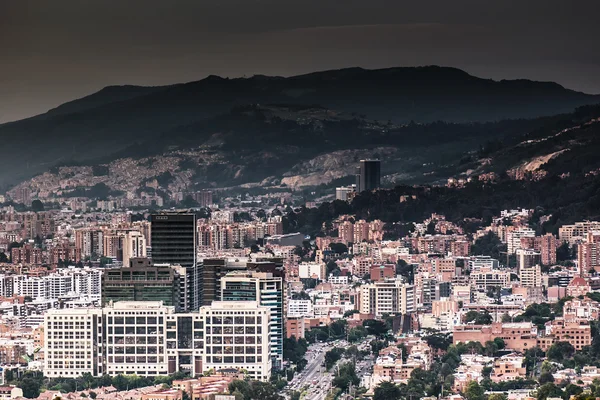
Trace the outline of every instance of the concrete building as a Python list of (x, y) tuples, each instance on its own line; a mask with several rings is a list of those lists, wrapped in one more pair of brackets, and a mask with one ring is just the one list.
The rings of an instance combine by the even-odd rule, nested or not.
[(256, 301), (262, 306), (267, 306), (270, 310), (270, 346), (273, 368), (280, 369), (283, 362), (284, 313), (284, 295), (283, 279), (269, 272), (243, 271), (231, 272), (221, 279), (221, 300), (230, 302), (241, 301)]
[(146, 249), (146, 240), (142, 233), (138, 231), (133, 230), (126, 232), (123, 239), (122, 250), (122, 259), (123, 265), (129, 265), (130, 259), (135, 258), (143, 258), (147, 256)]
[(270, 344), (270, 333), (271, 309), (257, 302), (239, 301), (214, 302), (210, 307), (205, 306), (201, 307), (199, 313), (206, 326), (205, 335), (206, 348), (203, 354), (202, 366), (204, 371), (212, 369), (216, 371), (233, 368), (246, 370), (250, 378), (262, 381), (268, 381), (271, 375), (272, 363)]
[(355, 184), (353, 184), (353, 185), (341, 187), (337, 187), (336, 190), (336, 200), (344, 201), (348, 201), (351, 193), (355, 193), (357, 188)]
[(523, 268), (529, 268), (533, 266), (541, 264), (541, 253), (533, 249), (524, 249), (520, 248), (516, 250), (517, 266), (517, 270), (519, 271)]
[(361, 314), (372, 314), (380, 318), (384, 314), (406, 314), (415, 311), (415, 290), (414, 286), (403, 282), (399, 279), (395, 279), (371, 283), (360, 286), (360, 307), (359, 309)]
[(151, 219), (152, 253), (152, 259), (155, 264), (163, 264), (180, 265), (186, 269), (186, 280), (189, 284), (185, 299), (184, 310), (196, 310), (202, 305), (203, 286), (202, 282), (203, 276), (203, 264), (197, 262), (197, 230), (195, 214), (179, 213), (152, 214)]
[(45, 346), (44, 353), (44, 375), (51, 378), (58, 377), (76, 377), (88, 372), (96, 377), (105, 373), (102, 356), (103, 350), (102, 313), (102, 309), (75, 309), (63, 310), (53, 309), (46, 312), (44, 320), (44, 340)]
[(453, 336), (453, 343), (456, 344), (461, 342), (466, 343), (470, 341), (477, 341), (484, 345), (488, 341), (500, 338), (504, 340), (507, 349), (509, 349), (522, 352), (537, 345), (537, 328), (532, 322), (523, 322), (519, 323), (493, 323), (490, 325), (458, 325), (454, 327)]
[(312, 300), (308, 299), (304, 300), (297, 299), (299, 300), (290, 299), (288, 301), (287, 318), (294, 317), (313, 317), (313, 309)]
[(271, 369), (270, 328), (271, 320), (269, 307), (261, 306), (256, 302), (216, 302), (193, 313), (175, 313), (174, 307), (165, 306), (159, 301), (114, 302), (101, 309), (74, 309), (50, 310), (44, 318), (45, 374), (50, 377), (76, 377), (88, 372), (94, 376), (126, 374), (135, 374), (141, 376), (154, 376), (171, 374), (177, 371), (184, 371), (196, 376), (209, 370), (246, 369), (251, 378), (265, 381), (270, 378)]
[(521, 286), (526, 287), (542, 287), (542, 276), (540, 264), (526, 267), (520, 269), (520, 282)]
[(326, 280), (326, 267), (325, 263), (303, 262), (298, 265), (298, 273), (299, 278), (304, 279), (311, 278), (321, 280)]

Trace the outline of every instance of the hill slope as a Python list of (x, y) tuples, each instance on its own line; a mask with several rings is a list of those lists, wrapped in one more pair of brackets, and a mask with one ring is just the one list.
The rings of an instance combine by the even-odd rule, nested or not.
[[(425, 122), (440, 120), (457, 122), (498, 120), (508, 118), (527, 118), (566, 112), (578, 106), (600, 101), (599, 97), (571, 91), (555, 84), (526, 81), (495, 81), (477, 78), (457, 69), (437, 67), (366, 70), (358, 68), (320, 72), (288, 78), (257, 76), (251, 78), (225, 79), (213, 76), (196, 82), (161, 87), (145, 88), (132, 86), (110, 87), (90, 96), (64, 104), (42, 115), (0, 126), (0, 138), (4, 150), (0, 165), (0, 188), (44, 171), (51, 166), (69, 161), (86, 162), (93, 160), (110, 158), (114, 154), (137, 143), (150, 142), (173, 131), (180, 140), (186, 141), (186, 127), (197, 126), (207, 119), (226, 114), (233, 107), (249, 104), (315, 104), (357, 115), (365, 114), (376, 120), (393, 122), (399, 124), (410, 121)], [(284, 130), (273, 135), (285, 135), (290, 133)]]

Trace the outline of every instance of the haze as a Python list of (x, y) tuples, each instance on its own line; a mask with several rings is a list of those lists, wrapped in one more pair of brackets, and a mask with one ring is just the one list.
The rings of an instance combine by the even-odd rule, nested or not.
[(593, 0), (567, 1), (529, 1), (431, 0), (424, 1), (374, 0), (317, 0), (294, 1), (271, 0), (133, 1), (93, 0), (84, 2), (75, 0), (38, 1), (34, 0), (1, 0), (0, 9), (0, 122), (15, 120), (43, 112), (63, 102), (86, 95), (107, 85), (120, 84), (159, 85), (201, 79), (210, 74), (232, 77), (257, 74), (287, 75), (354, 66), (372, 68), (436, 64), (461, 68), (478, 76), (497, 79), (522, 78), (557, 82), (569, 88), (590, 93), (600, 93), (600, 53), (596, 52), (600, 28), (597, 18), (600, 13), (600, 3)]

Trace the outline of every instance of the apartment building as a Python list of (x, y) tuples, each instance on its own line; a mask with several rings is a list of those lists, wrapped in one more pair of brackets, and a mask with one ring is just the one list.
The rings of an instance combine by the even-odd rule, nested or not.
[(541, 269), (540, 265), (531, 265), (533, 266), (524, 267), (520, 269), (520, 285), (523, 287), (542, 287), (542, 276)]
[(325, 263), (303, 262), (298, 265), (299, 278), (303, 279), (304, 278), (311, 278), (321, 280), (326, 280), (326, 267)]
[(492, 269), (488, 267), (483, 267), (471, 271), (470, 278), (471, 285), (473, 285), (477, 290), (481, 291), (485, 291), (491, 287), (507, 287), (510, 281), (510, 271), (498, 270)]
[(578, 222), (574, 224), (570, 225), (564, 225), (559, 228), (559, 242), (566, 242), (572, 245), (576, 244), (579, 241), (583, 240), (588, 233), (592, 231), (600, 231), (600, 221), (586, 221), (582, 222)]
[(380, 318), (384, 314), (406, 314), (415, 311), (415, 290), (414, 286), (403, 282), (401, 279), (393, 279), (367, 284), (360, 286), (360, 313), (365, 314), (373, 314)]
[(298, 299), (299, 300), (290, 299), (288, 302), (287, 317), (313, 317), (313, 307), (311, 299), (302, 300)]

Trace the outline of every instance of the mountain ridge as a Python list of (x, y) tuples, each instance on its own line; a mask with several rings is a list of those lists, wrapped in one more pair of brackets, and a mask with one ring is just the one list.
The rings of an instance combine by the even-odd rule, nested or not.
[(324, 71), (289, 77), (254, 76), (250, 78), (224, 78), (212, 75), (201, 80), (171, 85), (150, 87), (130, 85), (109, 86), (82, 98), (68, 102), (40, 115), (0, 125), (0, 137), (6, 154), (0, 161), (0, 186), (5, 187), (42, 172), (52, 165), (67, 161), (82, 162), (109, 157), (131, 146), (151, 142), (182, 128), (228, 114), (232, 108), (253, 104), (317, 105), (353, 115), (396, 124), (405, 124), (413, 121), (425, 123), (440, 120), (451, 122), (479, 122), (538, 117), (570, 111), (578, 106), (600, 102), (600, 97), (566, 89), (557, 84), (523, 80), (497, 81), (476, 77), (456, 68), (428, 66), (424, 67), (402, 67), (373, 70), (358, 68)]

